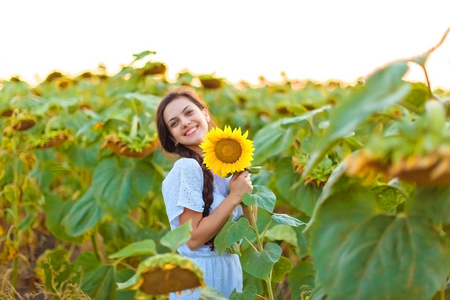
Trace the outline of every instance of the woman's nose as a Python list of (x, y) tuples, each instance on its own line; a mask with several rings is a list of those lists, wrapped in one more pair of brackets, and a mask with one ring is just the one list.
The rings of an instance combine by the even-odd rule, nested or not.
[(190, 124), (190, 120), (188, 118), (184, 118), (183, 117), (182, 122), (183, 127), (185, 127), (189, 125)]

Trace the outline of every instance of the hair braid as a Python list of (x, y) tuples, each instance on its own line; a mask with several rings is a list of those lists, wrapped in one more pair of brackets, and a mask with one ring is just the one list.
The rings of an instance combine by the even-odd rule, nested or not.
[[(203, 183), (202, 196), (204, 203), (204, 209), (201, 216), (205, 217), (210, 214), (210, 208), (212, 204), (213, 200), (213, 182), (214, 178), (212, 172), (209, 171), (203, 163), (203, 158), (195, 152), (187, 148), (180, 144), (177, 148), (176, 153), (183, 157), (192, 158), (198, 162), (201, 167), (203, 175)], [(214, 248), (214, 237), (205, 244), (209, 245), (212, 251)]]

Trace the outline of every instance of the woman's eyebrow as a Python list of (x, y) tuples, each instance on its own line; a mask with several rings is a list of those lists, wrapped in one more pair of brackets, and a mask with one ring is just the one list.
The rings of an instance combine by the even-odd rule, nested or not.
[[(187, 105), (182, 111), (181, 113), (185, 113), (183, 112), (191, 105)], [(173, 120), (177, 118), (178, 117), (174, 117), (172, 118), (167, 122), (169, 123)]]

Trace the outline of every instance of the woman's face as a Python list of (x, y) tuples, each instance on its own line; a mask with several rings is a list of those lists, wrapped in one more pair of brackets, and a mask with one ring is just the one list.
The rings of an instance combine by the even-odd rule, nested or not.
[(203, 142), (203, 139), (206, 135), (209, 129), (208, 125), (210, 118), (206, 110), (201, 109), (186, 97), (179, 97), (168, 104), (163, 113), (164, 122), (165, 122), (169, 130), (175, 141), (197, 152), (202, 153), (202, 149), (198, 146)]

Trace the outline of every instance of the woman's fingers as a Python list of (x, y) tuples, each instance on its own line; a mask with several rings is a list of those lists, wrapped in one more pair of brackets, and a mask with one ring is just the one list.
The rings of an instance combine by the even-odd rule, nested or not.
[(233, 189), (240, 190), (240, 194), (248, 193), (252, 193), (253, 188), (250, 176), (248, 171), (241, 172), (243, 173), (233, 175), (233, 177), (230, 182), (230, 189)]

